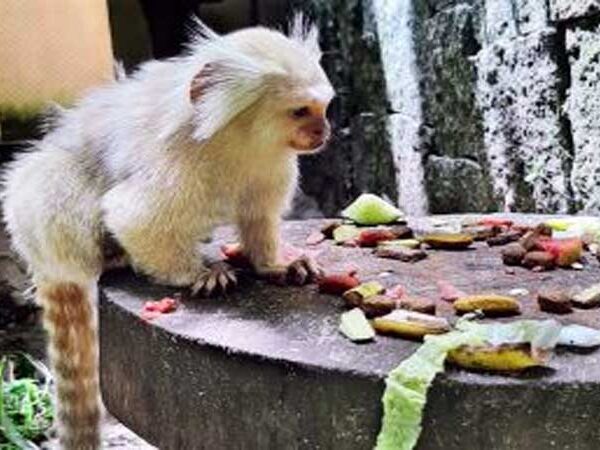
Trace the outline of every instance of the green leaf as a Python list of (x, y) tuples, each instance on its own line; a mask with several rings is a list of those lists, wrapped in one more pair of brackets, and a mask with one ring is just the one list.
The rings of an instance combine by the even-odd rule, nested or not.
[(412, 450), (416, 445), (421, 432), (421, 423), (428, 390), (437, 374), (444, 370), (444, 363), (448, 352), (464, 345), (478, 346), (487, 344), (496, 345), (511, 343), (529, 343), (534, 347), (552, 349), (557, 343), (561, 327), (559, 323), (553, 320), (541, 321), (526, 320), (503, 324), (499, 323), (481, 324), (462, 320), (457, 324), (458, 330), (442, 335), (427, 335), (423, 344), (407, 359), (389, 373), (386, 379), (386, 388), (382, 399), (384, 412), (381, 429), (377, 439), (376, 450)]

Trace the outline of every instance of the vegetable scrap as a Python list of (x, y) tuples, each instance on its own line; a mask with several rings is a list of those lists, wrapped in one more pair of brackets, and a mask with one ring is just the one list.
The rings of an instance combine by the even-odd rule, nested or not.
[(573, 305), (579, 308), (594, 308), (600, 306), (600, 284), (595, 284), (575, 294), (572, 299)]
[(340, 332), (353, 342), (361, 342), (370, 341), (375, 338), (375, 331), (365, 316), (364, 312), (359, 308), (355, 308), (342, 314), (339, 328)]
[(434, 234), (428, 234), (422, 237), (422, 241), (432, 248), (440, 250), (461, 250), (470, 247), (474, 241), (471, 235), (464, 233), (436, 233)]
[(360, 285), (360, 282), (356, 275), (356, 270), (353, 270), (346, 273), (325, 275), (317, 280), (318, 286), (320, 292), (323, 293), (335, 295), (341, 295), (345, 292), (350, 290)]
[(436, 306), (435, 302), (429, 299), (421, 297), (404, 296), (399, 300), (398, 305), (401, 309), (405, 309), (411, 311), (427, 314), (434, 315), (436, 314)]
[(541, 311), (557, 314), (567, 314), (573, 311), (571, 300), (569, 293), (560, 289), (545, 289), (538, 292), (537, 299), (538, 304)]
[(566, 346), (570, 346), (582, 348), (591, 348), (600, 346), (600, 331), (589, 327), (574, 324), (572, 325), (564, 326), (561, 330), (558, 342), (558, 345)]
[[(417, 444), (422, 428), (421, 424), (428, 391), (437, 374), (443, 371), (446, 358), (452, 351), (454, 363), (480, 367), (492, 370), (500, 370), (510, 367), (526, 368), (533, 364), (542, 365), (547, 362), (548, 356), (559, 340), (562, 327), (555, 321), (519, 321), (508, 324), (476, 324), (466, 321), (457, 323), (457, 330), (437, 336), (429, 335), (424, 337), (424, 342), (415, 353), (390, 372), (386, 379), (386, 387), (383, 398), (384, 413), (381, 428), (377, 439), (376, 450), (412, 450)], [(509, 351), (503, 350), (504, 346), (512, 346), (513, 350)], [(478, 354), (474, 349), (481, 349)]]
[(397, 300), (391, 297), (384, 295), (374, 295), (366, 298), (361, 302), (360, 307), (365, 313), (370, 318), (384, 315), (389, 313), (396, 309), (398, 305)]
[(397, 221), (403, 217), (403, 213), (397, 208), (374, 194), (362, 194), (352, 203), (348, 207), (342, 211), (342, 216), (360, 225), (373, 225), (388, 224)]
[(459, 290), (447, 281), (439, 280), (438, 279), (437, 286), (440, 293), (440, 298), (445, 301), (452, 303), (458, 299), (467, 295)]
[(431, 334), (441, 334), (450, 331), (450, 325), (446, 319), (412, 311), (398, 309), (384, 316), (373, 319), (373, 325), (376, 331), (383, 334), (390, 334), (399, 336), (403, 338), (421, 340), (425, 336)]
[(157, 301), (148, 301), (144, 304), (141, 315), (142, 319), (149, 321), (153, 320), (161, 316), (161, 315), (170, 313), (175, 311), (178, 307), (178, 303), (176, 299), (170, 297), (166, 297), (162, 299)]
[(343, 297), (348, 304), (353, 307), (360, 306), (366, 298), (384, 293), (385, 289), (379, 282), (375, 281), (364, 283), (354, 288), (349, 290), (343, 294)]
[(374, 253), (377, 257), (396, 260), (403, 262), (407, 262), (412, 263), (420, 261), (427, 257), (427, 253), (423, 250), (410, 248), (403, 246), (389, 246), (378, 246)]
[(508, 316), (520, 314), (521, 310), (520, 303), (512, 297), (493, 294), (482, 294), (480, 295), (471, 295), (457, 299), (453, 304), (455, 310), (457, 314), (463, 314), (477, 311), (481, 311), (485, 316), (492, 317)]

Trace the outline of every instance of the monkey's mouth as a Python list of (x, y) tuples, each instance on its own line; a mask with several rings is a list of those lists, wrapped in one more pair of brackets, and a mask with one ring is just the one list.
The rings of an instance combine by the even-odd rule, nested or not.
[(295, 150), (296, 152), (304, 154), (308, 154), (320, 152), (326, 146), (328, 139), (320, 139), (318, 140), (314, 140), (307, 143), (305, 142), (299, 143), (301, 142), (292, 141), (290, 144), (291, 148)]

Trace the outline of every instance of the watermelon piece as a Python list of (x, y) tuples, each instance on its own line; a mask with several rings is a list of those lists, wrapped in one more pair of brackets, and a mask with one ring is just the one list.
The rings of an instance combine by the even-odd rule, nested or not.
[(373, 228), (361, 231), (356, 240), (357, 244), (361, 247), (373, 247), (377, 246), (381, 242), (394, 240), (396, 236), (391, 230), (384, 228)]
[(225, 258), (226, 262), (237, 268), (251, 268), (251, 263), (247, 256), (243, 254), (242, 249), (240, 244), (235, 243), (233, 244), (226, 244), (221, 246), (221, 251)]
[(480, 219), (476, 224), (489, 227), (505, 227), (510, 228), (513, 224), (512, 220), (495, 217), (487, 217)]
[(580, 238), (560, 239), (540, 238), (537, 242), (537, 247), (546, 252), (552, 255), (555, 260), (557, 265), (563, 267), (567, 267), (577, 262), (581, 259), (583, 251), (583, 243)]
[(374, 194), (362, 194), (342, 212), (342, 216), (349, 219), (358, 224), (363, 225), (373, 225), (388, 224), (394, 222), (403, 217), (402, 211)]
[(319, 292), (334, 295), (341, 295), (345, 292), (354, 288), (360, 285), (360, 281), (356, 276), (356, 271), (349, 271), (351, 272), (340, 274), (334, 274), (323, 276), (318, 281)]

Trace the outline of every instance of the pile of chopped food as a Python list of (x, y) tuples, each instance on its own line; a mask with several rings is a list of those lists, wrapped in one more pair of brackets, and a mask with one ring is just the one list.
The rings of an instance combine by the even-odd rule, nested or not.
[[(547, 365), (555, 346), (578, 347), (600, 347), (600, 331), (580, 325), (563, 326), (555, 320), (522, 320), (505, 323), (479, 323), (474, 319), (517, 316), (523, 311), (518, 296), (526, 290), (514, 289), (508, 296), (485, 292), (467, 295), (446, 281), (438, 281), (439, 299), (451, 303), (458, 320), (454, 326), (446, 318), (436, 316), (436, 301), (411, 294), (400, 284), (387, 289), (378, 281), (361, 279), (357, 271), (326, 274), (317, 281), (320, 292), (342, 297), (348, 310), (341, 315), (339, 331), (355, 343), (373, 342), (378, 334), (425, 342), (418, 350), (389, 374), (384, 395), (384, 417), (376, 448), (380, 450), (413, 449), (420, 435), (422, 414), (428, 389), (437, 374), (443, 371), (446, 362), (468, 370), (499, 372), (517, 372)], [(533, 226), (515, 224), (510, 220), (493, 217), (463, 222), (459, 230), (418, 233), (409, 227), (401, 211), (374, 195), (364, 194), (343, 211), (344, 220), (330, 222), (309, 237), (306, 244), (314, 245), (330, 239), (340, 246), (372, 248), (375, 256), (414, 264), (426, 258), (430, 251), (462, 251), (472, 248), (473, 242), (484, 241), (491, 247), (502, 246), (501, 255), (506, 266), (519, 266), (535, 271), (545, 271), (557, 268), (581, 270), (585, 263), (585, 252), (599, 258), (600, 220), (552, 220)], [(575, 308), (600, 308), (600, 283), (583, 288), (567, 289), (551, 287), (538, 290), (537, 301), (540, 311), (556, 314), (570, 313)]]

